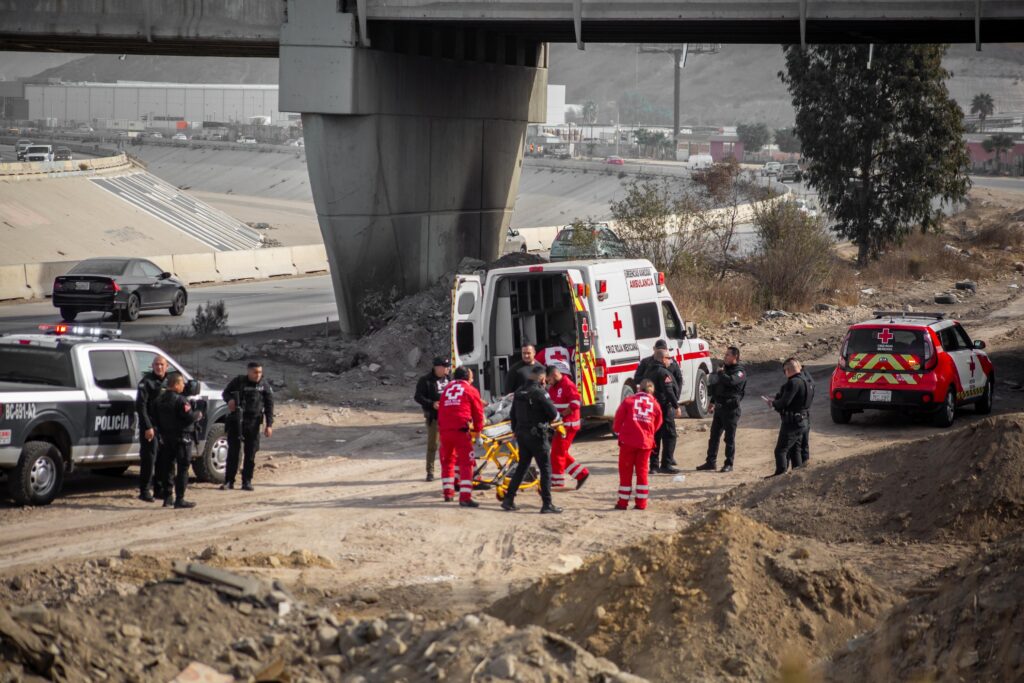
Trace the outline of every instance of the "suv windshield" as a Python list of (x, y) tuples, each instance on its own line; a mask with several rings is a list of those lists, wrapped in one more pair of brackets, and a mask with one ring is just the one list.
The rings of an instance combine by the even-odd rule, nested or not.
[(0, 381), (41, 384), (65, 387), (76, 387), (70, 354), (67, 349), (55, 349), (26, 346), (18, 346), (0, 345)]
[(903, 329), (893, 329), (884, 327), (860, 328), (851, 330), (846, 350), (847, 357), (867, 353), (872, 354), (881, 353), (904, 354), (914, 355), (917, 359), (923, 359), (925, 351), (924, 334), (923, 330)]
[(96, 259), (83, 261), (72, 268), (68, 273), (69, 275), (76, 274), (90, 274), (112, 276), (123, 275), (129, 262), (121, 260), (112, 260)]
[(34, 146), (28, 148), (27, 152), (31, 154), (38, 153), (49, 153), (49, 148), (44, 146)]

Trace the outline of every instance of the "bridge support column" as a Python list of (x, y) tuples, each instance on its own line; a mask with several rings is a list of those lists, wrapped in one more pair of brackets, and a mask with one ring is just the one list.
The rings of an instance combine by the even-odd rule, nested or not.
[(283, 27), (280, 60), (280, 109), (302, 113), (307, 161), (315, 204), (330, 263), (342, 330), (356, 332), (364, 327), (363, 301), (417, 292), (453, 269), (464, 256), (492, 260), (500, 252), (517, 192), (527, 123), (544, 120), (546, 97), (546, 47), (473, 31), (408, 30), (400, 26), (371, 26), (372, 49), (366, 47), (353, 15), (339, 12), (335, 0), (305, 0), (289, 3), (288, 23)]

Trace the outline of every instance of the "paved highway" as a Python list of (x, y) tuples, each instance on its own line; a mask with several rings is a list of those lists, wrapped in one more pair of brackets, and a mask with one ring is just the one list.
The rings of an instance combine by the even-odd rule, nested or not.
[[(210, 301), (224, 300), (229, 315), (228, 326), (233, 333), (248, 333), (323, 323), (329, 318), (332, 323), (337, 323), (338, 316), (329, 275), (261, 281), (190, 288), (190, 298), (188, 308), (182, 317), (174, 317), (165, 312), (156, 311), (142, 312), (136, 322), (123, 324), (123, 337), (141, 340), (155, 340), (165, 335), (169, 329), (188, 329), (197, 305), (207, 306)], [(0, 334), (34, 331), (39, 324), (60, 322), (60, 316), (49, 300), (44, 301), (0, 306)], [(74, 324), (116, 326), (111, 318), (103, 313), (82, 313)]]

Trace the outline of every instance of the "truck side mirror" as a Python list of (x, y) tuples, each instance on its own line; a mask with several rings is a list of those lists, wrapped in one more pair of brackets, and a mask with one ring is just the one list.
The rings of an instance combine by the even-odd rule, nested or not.
[(980, 340), (975, 340), (973, 344), (974, 348), (977, 349), (981, 350), (986, 348), (986, 344), (984, 341)]
[(696, 323), (692, 321), (686, 321), (684, 325), (686, 337), (688, 339), (693, 339), (698, 337), (698, 332)]

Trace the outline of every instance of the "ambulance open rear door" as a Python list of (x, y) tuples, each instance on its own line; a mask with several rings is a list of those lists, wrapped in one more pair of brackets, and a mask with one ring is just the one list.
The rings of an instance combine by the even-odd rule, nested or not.
[(474, 372), (474, 384), (478, 389), (482, 389), (480, 370), (486, 357), (485, 336), (482, 325), (483, 315), (483, 303), (482, 280), (478, 275), (456, 275), (452, 293), (452, 348), (451, 361), (453, 367), (465, 366)]
[(574, 379), (580, 394), (583, 407), (594, 405), (597, 401), (597, 389), (596, 362), (593, 344), (593, 330), (588, 302), (589, 292), (589, 285), (585, 283), (582, 273), (578, 270), (573, 269), (566, 271), (567, 282), (573, 304), (576, 327), (576, 343), (573, 355), (574, 359), (573, 367), (575, 375)]

